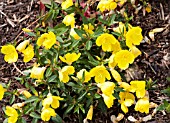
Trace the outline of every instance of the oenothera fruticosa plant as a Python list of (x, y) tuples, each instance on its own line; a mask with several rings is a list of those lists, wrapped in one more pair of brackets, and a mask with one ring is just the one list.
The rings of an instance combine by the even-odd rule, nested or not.
[[(23, 76), (14, 78), (20, 81), (24, 88), (11, 91), (9, 89), (10, 83), (7, 85), (0, 85), (0, 99), (2, 100), (4, 94), (11, 97), (10, 101), (6, 107), (4, 105), (5, 116), (9, 122), (24, 122), (26, 117), (31, 116), (36, 123), (39, 120), (47, 121), (52, 120), (55, 122), (62, 122), (62, 119), (67, 116), (70, 112), (78, 114), (81, 121), (83, 117), (92, 121), (93, 109), (94, 108), (104, 111), (119, 104), (121, 109), (124, 113), (128, 113), (128, 107), (135, 105), (134, 111), (149, 113), (149, 99), (145, 89), (146, 82), (136, 80), (129, 82), (121, 78), (122, 71), (128, 69), (130, 66), (141, 53), (141, 52), (137, 47), (143, 39), (141, 27), (133, 26), (128, 23), (127, 18), (125, 19), (118, 14), (117, 10), (113, 10), (120, 4), (124, 4), (122, 0), (101, 0), (98, 4), (95, 17), (87, 17), (84, 14), (89, 6), (84, 3), (87, 7), (81, 6), (83, 3), (74, 2), (71, 0), (67, 0), (58, 5), (53, 3), (52, 6), (56, 6), (62, 13), (57, 13), (62, 21), (58, 22), (53, 28), (49, 27), (39, 27), (32, 31), (28, 29), (23, 29), (29, 37), (25, 40), (15, 45), (9, 44), (2, 46), (1, 51), (4, 55), (4, 60), (9, 63), (17, 64), (18, 56), (23, 56), (23, 61), (33, 65), (28, 67), (26, 71), (22, 71)], [(20, 99), (21, 102), (15, 102), (16, 97)], [(123, 22), (119, 22), (120, 18)]]

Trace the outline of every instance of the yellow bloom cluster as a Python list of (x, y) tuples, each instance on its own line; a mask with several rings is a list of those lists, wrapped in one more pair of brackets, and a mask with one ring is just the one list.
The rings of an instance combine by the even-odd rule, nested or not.
[(92, 31), (94, 30), (94, 26), (90, 23), (88, 24), (84, 24), (83, 26), (85, 27), (83, 28), (87, 33), (91, 34), (95, 33)]
[(55, 110), (53, 109), (57, 109), (59, 106), (60, 105), (59, 100), (63, 100), (63, 98), (61, 98), (58, 96), (52, 96), (50, 92), (47, 96), (47, 98), (45, 98), (42, 102), (43, 107), (41, 115), (41, 119), (44, 121), (49, 121), (51, 116), (54, 116), (52, 117), (56, 116)]
[(61, 5), (63, 10), (67, 9), (68, 8), (73, 5), (73, 1), (71, 0), (65, 0), (64, 3), (63, 1)]
[(69, 75), (74, 73), (75, 71), (74, 67), (72, 66), (65, 66), (62, 68), (63, 69), (59, 71), (59, 78), (61, 82), (67, 83), (69, 80)]
[(137, 99), (138, 97), (139, 99), (136, 104), (135, 106), (135, 110), (138, 111), (142, 112), (142, 113), (146, 112), (144, 113), (149, 113), (149, 101), (148, 97), (144, 96), (146, 95), (145, 85), (145, 81), (132, 81), (131, 80), (130, 85), (128, 83), (124, 82), (119, 82), (120, 87), (125, 88), (123, 89), (127, 92), (120, 92), (119, 94), (120, 98), (119, 102), (121, 103), (121, 108), (124, 113), (127, 113), (128, 112), (128, 108), (126, 108), (130, 106), (135, 103), (135, 98), (133, 94), (129, 92), (136, 92)]
[(70, 14), (65, 16), (62, 22), (67, 26), (71, 26), (71, 28), (74, 28), (75, 24), (75, 22), (74, 13), (72, 13)]
[(114, 99), (116, 99), (112, 94), (114, 93), (114, 89), (115, 85), (113, 82), (103, 82), (105, 83), (100, 83), (96, 85), (101, 89), (101, 90), (103, 94), (102, 95), (103, 98), (105, 103), (108, 108), (112, 107), (113, 103), (114, 103)]
[(60, 56), (59, 55), (60, 60), (68, 64), (69, 65), (73, 64), (71, 63), (78, 60), (81, 55), (81, 53), (75, 54), (77, 53), (67, 53), (64, 57)]
[(46, 50), (47, 49), (50, 49), (56, 42), (56, 37), (54, 33), (52, 32), (48, 32), (50, 33), (45, 33), (40, 36), (37, 41), (37, 45), (40, 46), (44, 46)]
[(5, 114), (8, 116), (9, 116), (8, 121), (8, 123), (16, 123), (18, 119), (18, 114), (16, 110), (12, 107), (8, 106), (6, 106)]
[(101, 0), (98, 4), (97, 8), (102, 12), (106, 10), (111, 11), (109, 10), (113, 10), (117, 7), (117, 3), (113, 0)]

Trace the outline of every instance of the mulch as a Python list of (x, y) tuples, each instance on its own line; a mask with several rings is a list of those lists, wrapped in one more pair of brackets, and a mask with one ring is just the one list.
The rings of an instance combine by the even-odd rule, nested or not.
[[(143, 35), (147, 37), (150, 41), (145, 41), (138, 47), (143, 53), (136, 61), (135, 65), (132, 68), (133, 74), (130, 69), (126, 72), (130, 79), (143, 79), (147, 80), (150, 78), (154, 81), (156, 81), (156, 88), (153, 90), (149, 90), (150, 98), (151, 101), (157, 103), (158, 105), (162, 103), (163, 99), (170, 101), (168, 97), (161, 92), (161, 90), (167, 88), (170, 84), (165, 78), (170, 77), (170, 0), (150, 0), (152, 8), (152, 13), (146, 13), (144, 17), (142, 10), (136, 15), (134, 15), (134, 19), (131, 21), (132, 25), (140, 26), (143, 30)], [(33, 29), (37, 23), (31, 25), (39, 16), (39, 7), (38, 0), (3, 0), (0, 4), (0, 47), (8, 43), (12, 43), (20, 41), (25, 37), (23, 33), (19, 35), (21, 33), (22, 29), (29, 26)], [(12, 64), (10, 65), (3, 60), (3, 56), (0, 52), (0, 82), (5, 83), (12, 79), (12, 85), (13, 89), (19, 88), (21, 85), (14, 78), (14, 76), (19, 76), (19, 74), (16, 70)], [(110, 117), (115, 111), (114, 107), (108, 111), (108, 114), (101, 114), (101, 112), (94, 114), (94, 122), (105, 122), (110, 123)], [(170, 114), (166, 113), (158, 112), (152, 120), (147, 123), (170, 123)], [(157, 28), (166, 27), (167, 25), (167, 29), (159, 33), (155, 33), (155, 42), (150, 39), (148, 34), (152, 29)], [(1, 107), (6, 104), (7, 99), (2, 100), (4, 101), (0, 101), (0, 114), (4, 114)], [(27, 65), (19, 61), (17, 64), (21, 70)], [(127, 115), (137, 116), (141, 116), (143, 115), (135, 112), (132, 112)], [(68, 122), (74, 122), (73, 119), (75, 118), (70, 118)], [(3, 121), (0, 115), (0, 122)], [(125, 120), (124, 122), (130, 122)]]

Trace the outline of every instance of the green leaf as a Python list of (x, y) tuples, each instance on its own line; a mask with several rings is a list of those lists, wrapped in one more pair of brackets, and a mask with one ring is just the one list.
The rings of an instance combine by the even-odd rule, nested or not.
[(163, 93), (168, 94), (166, 95), (170, 96), (170, 87), (167, 88), (161, 91)]
[(59, 36), (57, 36), (57, 41), (61, 42), (59, 43), (64, 43), (63, 39)]
[(86, 49), (89, 50), (91, 49), (92, 45), (92, 41), (87, 41), (86, 44)]
[(37, 118), (33, 118), (32, 122), (30, 123), (38, 123), (38, 119)]
[(166, 109), (165, 108), (164, 104), (162, 104), (156, 108), (157, 111), (161, 111)]
[(32, 112), (31, 111), (30, 116), (37, 119), (41, 119), (40, 115), (36, 114), (38, 113)]
[(58, 77), (55, 75), (51, 76), (47, 81), (50, 83), (51, 82), (56, 82), (56, 80), (54, 80)]
[(83, 38), (83, 34), (84, 34), (86, 33), (82, 30), (75, 28), (74, 27), (75, 32), (82, 38)]
[(80, 106), (81, 111), (85, 114), (85, 108), (84, 110), (83, 105)]
[(73, 48), (77, 46), (78, 46), (79, 42), (81, 41), (77, 40), (75, 42), (74, 40), (71, 47)]
[(28, 114), (35, 109), (33, 108), (35, 107), (30, 107), (29, 104), (24, 111), (24, 114)]
[(113, 25), (115, 22), (116, 14), (112, 14), (112, 16), (111, 16), (109, 21), (109, 25)]
[(101, 98), (101, 96), (99, 94), (95, 93), (94, 98), (97, 99)]
[(165, 78), (169, 81), (170, 81), (170, 77)]
[(71, 106), (70, 104), (64, 113), (64, 118), (65, 116), (66, 115), (70, 112), (71, 112), (71, 111), (74, 107), (74, 105), (72, 103)]
[(30, 36), (36, 37), (35, 33), (31, 32), (28, 32), (26, 33)]
[(26, 100), (25, 103), (29, 103), (34, 101), (39, 100), (39, 98), (35, 96), (32, 96)]
[(52, 71), (51, 67), (48, 67), (46, 71), (45, 76), (47, 77), (51, 76), (52, 72)]
[(76, 113), (76, 111), (79, 115), (79, 106), (76, 106), (74, 109), (74, 113)]
[(62, 123), (63, 122), (61, 117), (57, 114), (56, 113), (56, 117), (53, 117), (51, 118), (53, 122), (54, 120), (54, 123)]
[(80, 102), (84, 97), (87, 93), (87, 91), (85, 91), (82, 95), (78, 97), (77, 101)]
[(54, 30), (57, 36), (59, 36), (63, 34), (69, 29), (65, 24), (61, 23), (62, 24), (58, 24), (58, 25), (54, 27)]
[(112, 34), (119, 37), (120, 35), (121, 37), (121, 34), (117, 32), (111, 32)]
[(11, 95), (13, 96), (11, 97), (9, 102), (11, 106), (11, 104), (15, 101), (15, 95)]
[(8, 118), (7, 118), (2, 122), (4, 123), (8, 123)]

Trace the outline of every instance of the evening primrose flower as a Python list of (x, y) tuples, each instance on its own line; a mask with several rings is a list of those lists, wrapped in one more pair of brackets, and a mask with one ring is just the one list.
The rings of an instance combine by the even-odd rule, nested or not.
[(118, 85), (119, 83), (119, 87), (123, 88), (124, 91), (129, 91), (130, 87), (130, 85), (128, 83), (124, 82), (119, 82)]
[(134, 105), (135, 99), (135, 98), (133, 94), (128, 92), (120, 92), (119, 95), (120, 98), (119, 103), (121, 104), (121, 108), (124, 113), (127, 113), (128, 112), (128, 108), (126, 107), (130, 107), (133, 103)]
[(146, 82), (144, 81), (132, 81), (131, 80), (130, 85), (131, 83), (129, 91), (132, 92), (136, 92), (137, 99), (138, 98), (143, 98), (145, 95), (146, 91), (145, 90), (145, 86)]
[(46, 50), (47, 49), (50, 49), (56, 42), (56, 37), (54, 33), (52, 32), (47, 32), (49, 33), (45, 33), (40, 36), (37, 41), (37, 45), (40, 46), (44, 46)]
[(16, 62), (18, 58), (18, 54), (14, 46), (12, 45), (4, 45), (6, 46), (2, 46), (1, 51), (4, 55), (5, 54), (4, 60), (9, 63)]
[(72, 13), (70, 14), (65, 16), (62, 22), (67, 26), (71, 26), (71, 28), (74, 28), (75, 24), (75, 22), (74, 13)]
[(146, 97), (139, 99), (136, 104), (135, 107), (135, 111), (140, 111), (138, 112), (144, 113), (145, 111), (146, 114), (149, 113), (149, 99)]
[(113, 91), (114, 93), (115, 84), (112, 82), (103, 82), (105, 83), (100, 83), (96, 85), (101, 89), (102, 93), (108, 96), (112, 95)]
[(112, 34), (104, 33), (105, 34), (101, 34), (96, 40), (96, 45), (98, 46), (102, 46), (103, 51), (113, 51), (114, 50), (114, 46), (112, 46), (118, 42), (117, 40)]
[(122, 81), (121, 78), (120, 74), (115, 70), (113, 69), (111, 69), (111, 73), (113, 77), (117, 82), (121, 82)]
[(73, 5), (73, 1), (71, 0), (65, 0), (64, 3), (63, 1), (61, 5), (63, 10), (65, 10), (71, 6)]
[(91, 105), (89, 110), (88, 111), (86, 118), (87, 119), (92, 120), (93, 114), (93, 105)]
[(119, 21), (119, 26), (115, 28), (113, 28), (113, 31), (117, 32), (124, 35), (126, 34), (126, 28), (124, 23), (120, 22)]
[(141, 40), (142, 42), (143, 37), (141, 31), (142, 33), (142, 29), (139, 27), (133, 27), (127, 32), (126, 37), (126, 45), (130, 48), (134, 45), (140, 45)]
[(106, 96), (108, 95), (102, 94), (102, 96), (107, 107), (109, 108), (113, 106), (114, 102), (114, 101), (116, 98), (112, 95)]
[(31, 73), (30, 77), (35, 79), (42, 80), (44, 75), (44, 73), (46, 69), (46, 67), (40, 67), (34, 66), (31, 71)]
[(92, 31), (94, 30), (94, 26), (90, 23), (88, 24), (84, 24), (83, 26), (85, 27), (83, 28), (87, 33), (91, 34), (95, 33)]
[(111, 11), (109, 10), (113, 10), (117, 7), (117, 3), (112, 0), (101, 0), (98, 4), (97, 9), (98, 9), (102, 12), (106, 10)]
[(112, 54), (109, 59), (109, 63), (108, 64), (109, 68), (114, 69), (115, 68), (117, 64), (114, 59), (114, 56), (116, 55)]
[(78, 59), (81, 55), (81, 53), (75, 54), (77, 53), (68, 53), (64, 56), (65, 57), (59, 56), (60, 60), (68, 64), (69, 65), (73, 64), (71, 63), (73, 62), (78, 60)]
[(44, 121), (49, 121), (52, 115), (54, 118), (56, 115), (55, 110), (51, 108), (44, 108), (42, 111), (41, 115), (41, 119)]
[(128, 68), (130, 63), (131, 65), (134, 61), (134, 55), (130, 52), (127, 50), (122, 50), (118, 52), (117, 52), (114, 57), (115, 62), (118, 64), (118, 67), (124, 70)]
[(21, 51), (25, 50), (26, 46), (28, 45), (30, 41), (28, 40), (26, 40), (22, 42), (16, 47), (16, 51), (17, 49), (19, 52), (23, 52)]
[(84, 82), (88, 82), (91, 78), (91, 76), (90, 72), (86, 71), (86, 69), (82, 69), (77, 73), (77, 77), (81, 80), (83, 76), (83, 72), (84, 74)]
[(140, 54), (141, 56), (141, 52), (136, 46), (132, 46), (130, 49), (130, 51), (134, 56), (135, 58), (139, 56)]
[(5, 90), (1, 84), (0, 85), (0, 99), (1, 101), (4, 95)]
[(16, 110), (12, 107), (8, 106), (6, 106), (5, 114), (8, 116), (9, 116), (8, 121), (8, 123), (16, 123), (18, 119), (18, 114)]
[(26, 49), (22, 51), (22, 52), (24, 56), (23, 62), (24, 61), (25, 62), (29, 62), (34, 56), (34, 49), (32, 45), (30, 44)]
[(55, 109), (59, 107), (60, 103), (59, 104), (59, 100), (63, 100), (64, 99), (58, 96), (53, 96), (50, 94), (48, 94), (47, 98), (45, 98), (42, 102), (43, 107), (45, 108), (49, 108), (51, 104), (51, 107)]
[(74, 28), (71, 28), (70, 34), (74, 39), (79, 40), (81, 37), (75, 32)]
[(109, 79), (110, 81), (111, 77), (109, 73), (104, 66), (97, 66), (93, 68), (90, 70), (91, 77), (95, 77), (95, 82), (98, 83), (104, 83), (107, 77), (108, 81)]
[(65, 83), (69, 81), (69, 75), (74, 73), (75, 71), (74, 67), (72, 66), (65, 66), (62, 68), (63, 69), (59, 71), (59, 77), (60, 81)]

